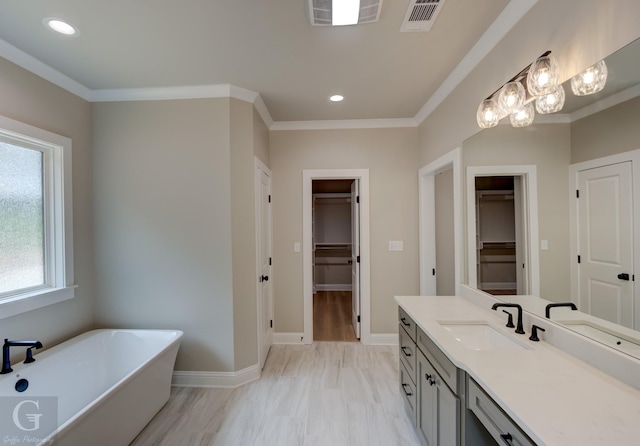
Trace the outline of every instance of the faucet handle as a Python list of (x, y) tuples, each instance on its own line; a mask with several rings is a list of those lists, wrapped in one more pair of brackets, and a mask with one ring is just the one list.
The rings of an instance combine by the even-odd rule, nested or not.
[(532, 325), (532, 332), (530, 337), (528, 338), (532, 341), (537, 342), (540, 340), (537, 335), (537, 331), (539, 330), (543, 332), (547, 331), (543, 328), (536, 325)]
[(515, 328), (515, 326), (513, 322), (513, 315), (509, 312), (505, 310), (501, 310), (508, 315), (508, 320), (506, 326), (506, 327), (511, 328)]

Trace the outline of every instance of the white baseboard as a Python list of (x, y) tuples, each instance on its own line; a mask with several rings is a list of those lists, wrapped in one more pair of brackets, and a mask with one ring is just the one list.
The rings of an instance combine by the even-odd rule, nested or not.
[(303, 337), (304, 339), (304, 333), (288, 332), (283, 332), (279, 333), (275, 332), (273, 336), (273, 344), (304, 344)]
[(251, 366), (236, 372), (211, 372), (189, 371), (173, 371), (172, 386), (181, 387), (207, 387), (234, 388), (246, 384), (259, 378), (260, 376), (260, 368), (258, 364)]
[(352, 291), (352, 285), (350, 284), (316, 284), (315, 286), (315, 290), (318, 291)]
[(381, 334), (376, 334), (372, 333), (369, 337), (369, 345), (399, 345), (399, 336), (397, 333)]

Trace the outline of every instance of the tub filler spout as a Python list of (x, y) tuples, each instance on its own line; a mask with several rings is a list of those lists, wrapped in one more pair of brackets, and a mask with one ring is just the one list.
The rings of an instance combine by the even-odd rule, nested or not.
[(32, 355), (32, 348), (39, 349), (43, 347), (42, 343), (40, 341), (30, 340), (11, 341), (5, 338), (3, 346), (3, 352), (2, 369), (0, 372), (0, 374), (6, 374), (12, 372), (10, 357), (10, 348), (18, 346), (28, 347), (25, 363), (35, 362), (35, 360)]

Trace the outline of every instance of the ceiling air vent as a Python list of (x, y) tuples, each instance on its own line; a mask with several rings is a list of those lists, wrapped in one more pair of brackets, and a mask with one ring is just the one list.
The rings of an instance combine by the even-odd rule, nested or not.
[(442, 7), (446, 0), (411, 0), (399, 32), (424, 32), (430, 30)]
[[(319, 26), (332, 26), (332, 0), (308, 0), (310, 19), (312, 25)], [(383, 0), (360, 0), (360, 6), (358, 24), (377, 22), (379, 19)]]

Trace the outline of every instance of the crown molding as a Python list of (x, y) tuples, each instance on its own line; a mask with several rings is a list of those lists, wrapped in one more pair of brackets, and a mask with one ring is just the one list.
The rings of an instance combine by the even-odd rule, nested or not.
[(252, 103), (269, 130), (307, 130), (401, 128), (420, 126), (429, 116), (482, 60), (520, 19), (533, 7), (537, 0), (510, 0), (505, 8), (478, 41), (413, 118), (367, 119), (311, 121), (274, 121), (260, 94), (231, 84), (224, 84), (147, 88), (102, 89), (92, 90), (6, 42), (0, 39), (0, 56), (68, 91), (89, 102), (145, 101), (182, 99), (221, 98), (229, 97)]
[(537, 2), (537, 0), (510, 0), (506, 7), (483, 34), (478, 41), (459, 63), (415, 116), (416, 121), (420, 126), (430, 115), (455, 89), (466, 77), (487, 55)]
[(5, 41), (0, 38), (0, 56), (32, 73), (85, 100), (89, 101), (92, 93), (92, 90), (67, 76), (49, 66)]
[(342, 120), (328, 120), (306, 121), (278, 121), (273, 123), (269, 130), (276, 131), (305, 130), (322, 130), (345, 129), (362, 129), (385, 128), (398, 128), (417, 127), (418, 124), (414, 118), (392, 118), (388, 119), (364, 119)]

